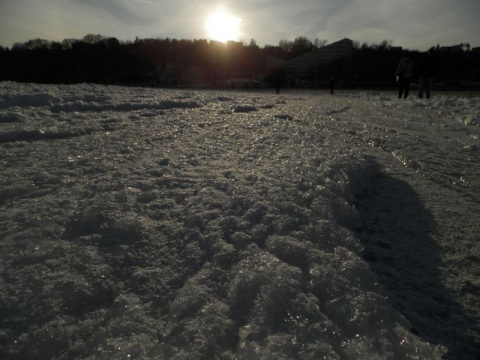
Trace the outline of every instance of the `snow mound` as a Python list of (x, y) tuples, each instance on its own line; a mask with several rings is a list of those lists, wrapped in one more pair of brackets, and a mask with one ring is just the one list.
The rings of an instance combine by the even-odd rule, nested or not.
[(238, 106), (234, 106), (232, 112), (235, 113), (246, 113), (251, 112), (258, 111), (258, 108), (254, 106), (248, 105), (236, 105)]

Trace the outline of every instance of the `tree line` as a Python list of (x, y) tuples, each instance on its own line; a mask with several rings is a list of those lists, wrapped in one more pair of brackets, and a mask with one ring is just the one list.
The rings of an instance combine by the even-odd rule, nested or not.
[[(316, 50), (327, 45), (327, 40), (316, 40), (312, 41), (305, 37), (298, 37), (293, 41), (281, 40), (277, 46), (267, 45), (260, 48), (253, 39), (249, 43), (239, 42), (222, 43), (200, 39), (191, 40), (163, 39), (136, 39), (132, 41), (122, 42), (115, 38), (90, 34), (79, 40), (69, 39), (59, 42), (37, 39), (15, 44), (11, 49), (0, 47), (0, 81), (9, 81), (47, 83), (78, 83), (85, 82), (109, 84), (166, 86), (196, 84), (215, 86), (224, 85), (227, 79), (238, 78), (252, 79), (267, 82), (272, 78), (272, 69), (267, 69), (267, 58), (272, 57), (288, 60)], [(294, 78), (299, 76), (297, 84), (307, 86), (317, 86), (332, 76), (350, 86), (392, 86), (393, 74), (402, 52), (402, 48), (392, 46), (391, 42), (385, 40), (381, 44), (354, 43), (351, 57), (316, 66), (301, 74), (285, 74)], [(480, 80), (480, 58), (478, 49), (470, 49), (469, 44), (459, 44), (448, 48), (432, 47), (432, 51), (438, 59), (440, 66), (437, 81), (452, 84)], [(406, 50), (415, 64), (421, 61), (426, 53)]]

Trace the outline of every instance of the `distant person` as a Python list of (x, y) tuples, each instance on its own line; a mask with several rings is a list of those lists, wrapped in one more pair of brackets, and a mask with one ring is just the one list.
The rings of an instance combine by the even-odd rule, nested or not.
[(277, 74), (274, 80), (274, 85), (276, 90), (276, 94), (280, 94), (280, 90), (283, 84), (284, 80), (282, 74)]
[(275, 86), (276, 94), (280, 94), (281, 84), (281, 82), (278, 78), (275, 82)]
[(335, 80), (332, 76), (329, 81), (329, 84), (330, 94), (332, 94), (333, 96), (334, 92), (335, 84)]
[(409, 93), (411, 79), (413, 75), (414, 66), (412, 62), (409, 58), (406, 53), (403, 53), (400, 61), (398, 65), (395, 73), (397, 82), (399, 86), (399, 98), (403, 98), (401, 97), (407, 98)]
[(430, 97), (434, 79), (438, 70), (438, 63), (434, 57), (432, 49), (427, 54), (426, 59), (419, 64), (419, 70), (420, 80), (418, 97), (423, 99), (423, 94), (425, 90), (426, 98), (429, 99)]

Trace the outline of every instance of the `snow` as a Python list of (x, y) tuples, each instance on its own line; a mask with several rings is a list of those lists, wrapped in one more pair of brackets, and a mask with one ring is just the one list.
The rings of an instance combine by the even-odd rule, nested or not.
[(1, 236), (0, 357), (12, 359), (50, 358), (255, 359), (441, 359), (480, 359), (480, 223), (478, 219), (480, 195), (480, 97), (436, 93), (431, 100), (397, 100), (394, 93), (339, 92), (334, 97), (319, 91), (274, 93), (266, 92), (170, 90), (92, 85), (42, 85), (0, 82), (0, 232)]

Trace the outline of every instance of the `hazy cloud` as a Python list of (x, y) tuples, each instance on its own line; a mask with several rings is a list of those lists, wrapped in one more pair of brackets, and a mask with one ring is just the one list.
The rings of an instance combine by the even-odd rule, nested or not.
[(342, 0), (330, 1), (306, 0), (297, 2), (288, 0), (247, 0), (243, 1), (223, 0), (41, 0), (0, 0), (0, 45), (6, 46), (36, 38), (61, 41), (65, 38), (80, 38), (89, 33), (97, 33), (107, 36), (114, 36), (121, 40), (150, 37), (207, 38), (204, 27), (205, 17), (218, 6), (222, 6), (238, 17), (242, 19), (241, 38), (247, 42), (253, 38), (261, 45), (276, 44), (283, 39), (293, 39), (298, 36), (305, 36), (313, 40), (317, 38), (332, 42), (348, 37), (359, 42), (378, 43), (384, 40), (392, 40), (394, 45), (423, 50), (438, 43), (446, 46), (468, 41), (473, 46), (480, 46), (480, 26), (477, 18), (480, 13), (480, 1), (476, 0), (404, 0), (400, 2), (396, 0)]

